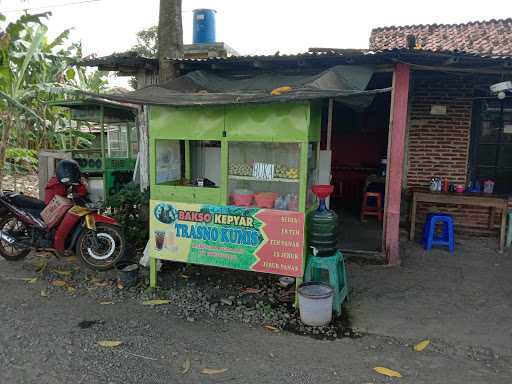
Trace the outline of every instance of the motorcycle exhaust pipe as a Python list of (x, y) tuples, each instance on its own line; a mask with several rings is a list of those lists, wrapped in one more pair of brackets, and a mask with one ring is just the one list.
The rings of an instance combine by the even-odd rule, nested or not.
[(16, 239), (6, 233), (2, 231), (0, 231), (0, 239), (6, 242), (11, 245), (15, 243), (16, 243)]

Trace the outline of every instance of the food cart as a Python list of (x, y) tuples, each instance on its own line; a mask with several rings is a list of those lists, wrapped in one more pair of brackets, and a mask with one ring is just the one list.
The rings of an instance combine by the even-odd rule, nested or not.
[(302, 278), (307, 251), (305, 240), (305, 215), (317, 205), (310, 187), (317, 182), (321, 118), (319, 105), (309, 100), (282, 103), (181, 107), (150, 106), (149, 117), (150, 167), (151, 196), (150, 207), (150, 285), (155, 288), (157, 281), (157, 259), (268, 273)]
[(108, 197), (117, 192), (126, 184), (132, 180), (138, 151), (138, 134), (135, 126), (136, 108), (132, 105), (99, 99), (84, 99), (80, 100), (64, 100), (51, 103), (51, 105), (70, 109), (70, 127), (72, 120), (76, 122), (76, 131), (89, 126), (86, 130), (95, 136), (91, 148), (83, 149), (76, 149), (70, 135), (69, 149), (64, 152), (71, 152), (71, 157), (78, 162), (82, 172), (87, 175), (91, 199), (95, 201), (106, 201)]

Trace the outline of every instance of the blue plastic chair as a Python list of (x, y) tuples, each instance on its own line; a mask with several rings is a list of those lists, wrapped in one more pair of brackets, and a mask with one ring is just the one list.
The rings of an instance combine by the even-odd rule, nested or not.
[[(429, 213), (427, 217), (424, 228), (423, 239), (423, 245), (426, 250), (431, 250), (434, 245), (447, 246), (450, 252), (455, 252), (454, 227), (454, 221), (451, 215), (443, 213)], [(438, 223), (442, 223), (442, 231), (440, 237), (436, 232), (436, 226)]]

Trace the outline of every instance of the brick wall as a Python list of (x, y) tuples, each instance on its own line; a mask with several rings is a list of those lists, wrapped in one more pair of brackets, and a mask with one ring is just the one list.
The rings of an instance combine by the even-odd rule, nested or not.
[[(478, 89), (486, 90), (496, 79), (480, 76), (426, 72), (414, 72), (412, 79), (407, 148), (406, 183), (407, 188), (416, 187), (428, 187), (432, 176), (447, 177), (451, 183), (467, 184), (473, 98), (478, 94)], [(420, 229), (428, 212), (442, 211), (453, 214), (458, 232), (477, 234), (497, 234), (497, 227), (489, 229), (489, 209), (476, 207), (424, 204), (419, 204), (417, 219)], [(430, 114), (431, 105), (446, 105), (446, 115), (436, 116)], [(496, 217), (495, 224), (500, 222)], [(406, 201), (404, 207), (409, 207)]]
[[(466, 183), (469, 142), (471, 123), (472, 97), (474, 93), (473, 82), (456, 75), (445, 75), (434, 73), (415, 72), (413, 76), (411, 93), (410, 116), (408, 131), (408, 152), (407, 187), (427, 186), (432, 176), (448, 177), (451, 182)], [(446, 105), (446, 115), (442, 116), (430, 115), (431, 105)]]

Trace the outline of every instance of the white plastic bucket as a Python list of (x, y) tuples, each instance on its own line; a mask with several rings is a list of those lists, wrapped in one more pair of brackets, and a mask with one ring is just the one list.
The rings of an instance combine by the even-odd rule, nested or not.
[(298, 289), (298, 296), (300, 316), (302, 322), (307, 325), (314, 326), (323, 326), (329, 324), (332, 318), (333, 290), (328, 284), (318, 282), (308, 282), (300, 285)]

